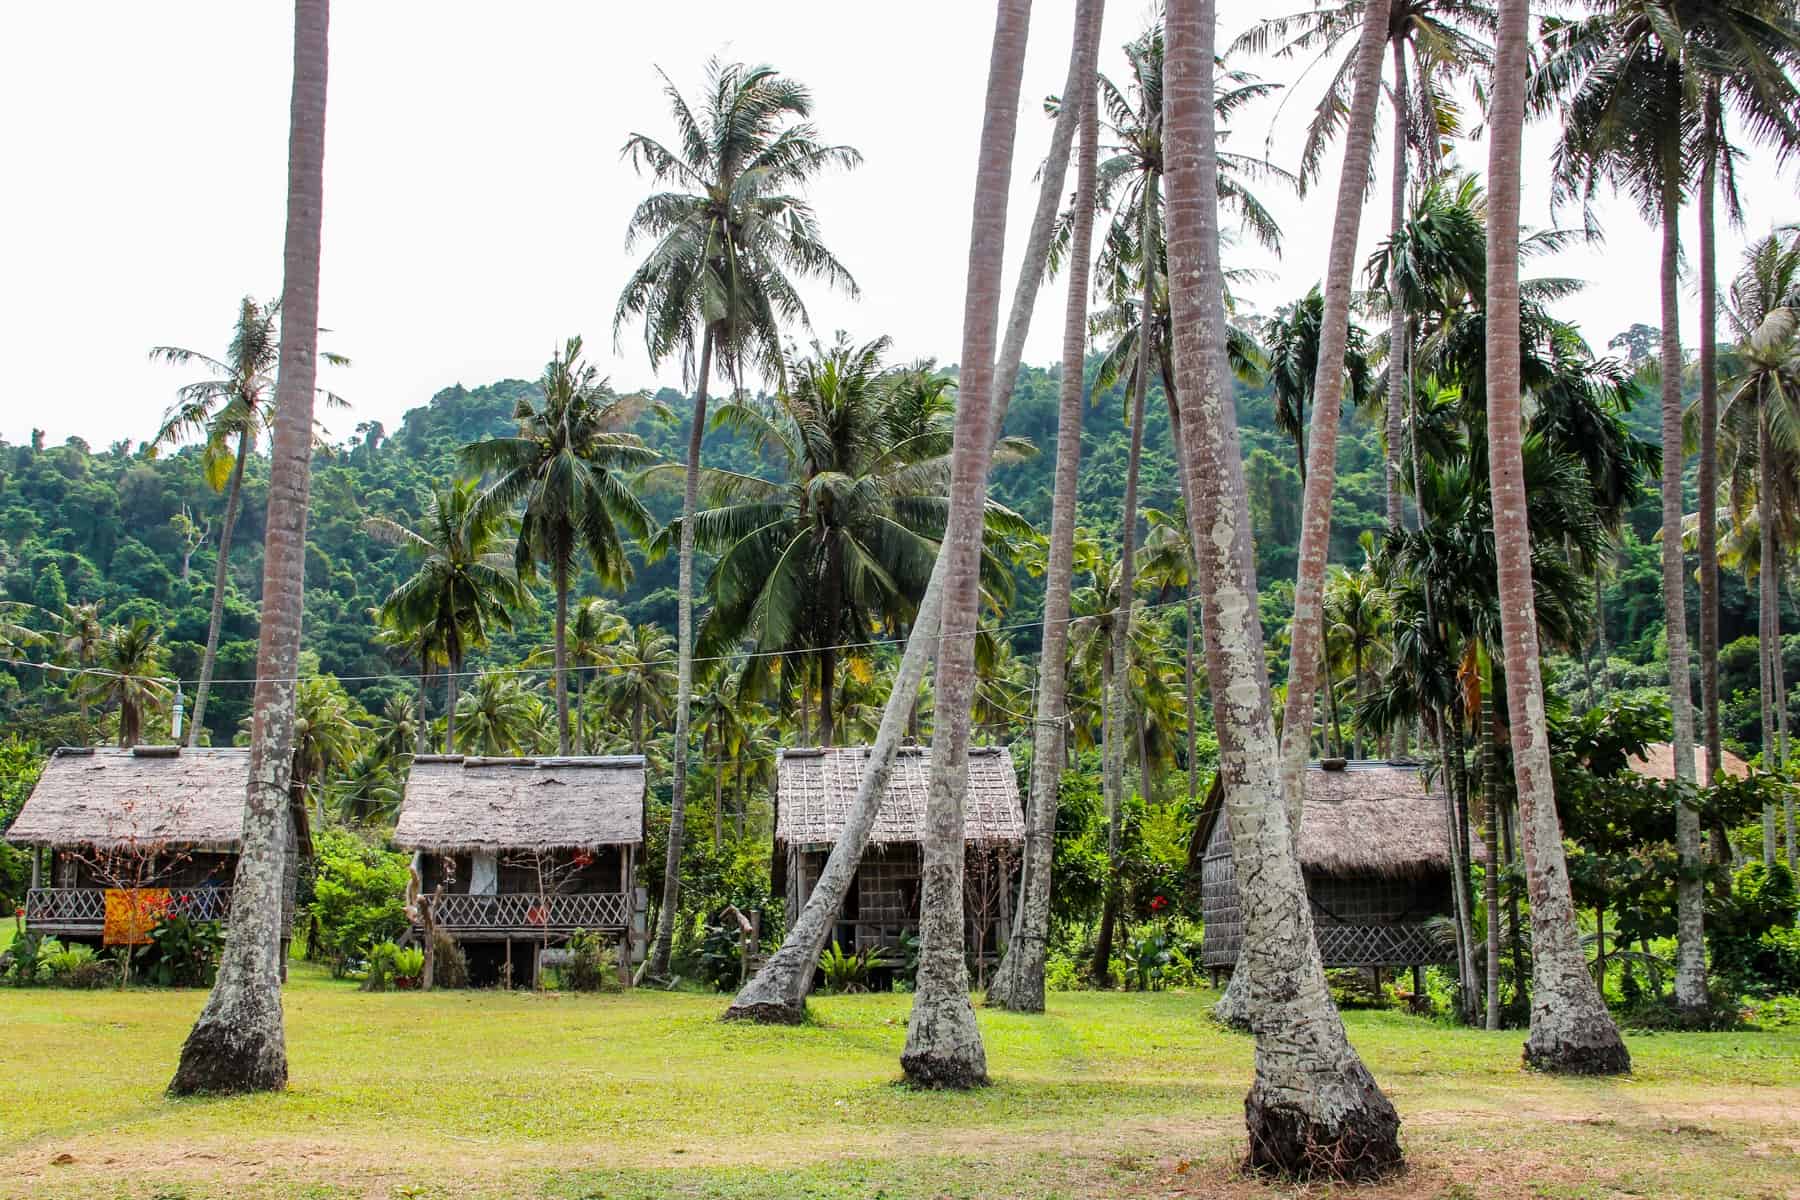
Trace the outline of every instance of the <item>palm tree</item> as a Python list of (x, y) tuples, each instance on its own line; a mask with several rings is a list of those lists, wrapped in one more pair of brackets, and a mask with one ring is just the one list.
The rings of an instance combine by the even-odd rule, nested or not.
[(999, 301), (1009, 185), (1031, 0), (999, 0), (977, 164), (963, 328), (960, 387), (951, 460), (950, 509), (943, 544), (943, 596), (935, 677), (933, 746), (920, 879), (920, 949), (915, 993), (901, 1065), (910, 1082), (929, 1087), (966, 1088), (987, 1082), (986, 1057), (969, 995), (964, 942), (964, 811), (980, 588), (983, 517), (996, 393), (1010, 389), (993, 375), (999, 344)]
[[(51, 639), (58, 661), (80, 672), (93, 666), (99, 655), (106, 633), (100, 614), (99, 602), (66, 604), (61, 614), (52, 614), (56, 621), (56, 629)], [(88, 734), (88, 701), (77, 688), (77, 702), (79, 706), (84, 737)], [(77, 673), (76, 682), (82, 678)]]
[[(1392, 0), (1387, 16), (1387, 41), (1395, 71), (1388, 92), (1392, 114), (1390, 189), (1391, 237), (1397, 236), (1406, 217), (1410, 156), (1418, 155), (1420, 177), (1431, 177), (1442, 169), (1446, 139), (1461, 132), (1460, 107), (1451, 90), (1492, 60), (1492, 49), (1481, 37), (1494, 29), (1494, 7), (1479, 0)], [(1302, 149), (1300, 179), (1307, 183), (1318, 176), (1328, 147), (1351, 113), (1359, 45), (1344, 46), (1366, 29), (1361, 0), (1331, 0), (1309, 11), (1263, 20), (1235, 41), (1231, 49), (1289, 57), (1317, 52), (1308, 70), (1344, 52), (1332, 68), (1331, 82), (1317, 106)], [(1386, 415), (1387, 516), (1390, 529), (1399, 529), (1402, 517), (1401, 447), (1407, 372), (1407, 309), (1398, 292), (1389, 292), (1390, 323)]]
[[(781, 947), (737, 995), (724, 1018), (791, 1023), (804, 1019), (804, 1001), (822, 949), (866, 849), (904, 732), (912, 725), (927, 664), (937, 645), (949, 558), (941, 552), (907, 639), (868, 759), (845, 825), (798, 919), (792, 923)], [(1011, 311), (992, 375), (997, 381), (1015, 379), (1052, 239), (1053, 227), (1075, 127), (1076, 106), (1059, 106), (1049, 155), (1040, 177), (1038, 201), (1013, 297)], [(1103, 8), (1102, 0), (1077, 0), (1075, 29), (1063, 95), (1077, 94), (1092, 76)], [(1011, 397), (1011, 387), (1001, 387), (993, 398), (983, 454), (996, 443)], [(996, 44), (1023, 38), (1023, 28), (1009, 26), (1022, 14), (1002, 9)]]
[[(1281, 308), (1261, 326), (1259, 340), (1263, 359), (1261, 373), (1272, 394), (1275, 426), (1294, 442), (1298, 473), (1303, 483), (1308, 473), (1308, 423), (1313, 417), (1313, 403), (1318, 372), (1324, 311), (1324, 295), (1316, 285), (1300, 300)], [(1367, 410), (1375, 394), (1375, 377), (1371, 367), (1366, 334), (1358, 325), (1346, 327), (1342, 392), (1353, 409)], [(1341, 419), (1342, 407), (1333, 423)]]
[[(152, 442), (153, 447), (176, 444), (188, 436), (203, 436), (202, 463), (207, 483), (216, 491), (225, 490), (226, 498), (217, 541), (217, 560), (208, 631), (187, 745), (199, 745), (216, 661), (233, 534), (239, 512), (244, 466), (260, 435), (274, 421), (269, 402), (276, 392), (280, 302), (260, 303), (250, 296), (243, 297), (231, 342), (222, 360), (176, 346), (155, 346), (150, 352), (151, 359), (177, 365), (198, 363), (210, 369), (211, 376), (183, 385)], [(348, 365), (348, 359), (326, 352), (321, 356), (332, 365)], [(336, 396), (326, 393), (328, 402), (342, 403)]]
[[(1227, 357), (1216, 184), (1216, 134), (1212, 109), (1216, 8), (1213, 0), (1170, 0), (1167, 68), (1168, 248), (1176, 375), (1183, 406), (1183, 468), (1187, 474), (1211, 691), (1233, 855), (1241, 862), (1246, 922), (1245, 955), (1262, 960), (1250, 969), (1251, 1009), (1258, 1014), (1256, 1078), (1246, 1103), (1250, 1165), (1299, 1177), (1323, 1173), (1368, 1178), (1386, 1173), (1401, 1163), (1397, 1115), (1347, 1041), (1320, 964), (1283, 795), (1249, 545), (1249, 514)], [(1282, 1003), (1264, 1002), (1280, 980)]]
[(313, 795), (318, 821), (324, 821), (324, 794), (329, 783), (357, 757), (362, 731), (352, 719), (350, 698), (336, 678), (313, 676), (300, 680), (296, 697), (295, 733), (291, 785), (294, 795)]
[[(1766, 766), (1785, 772), (1787, 755), (1776, 716), (1785, 703), (1779, 620), (1779, 578), (1786, 551), (1800, 539), (1800, 316), (1800, 237), (1785, 245), (1773, 235), (1748, 248), (1742, 269), (1732, 283), (1725, 315), (1738, 341), (1739, 369), (1720, 417), (1726, 471), (1740, 528), (1754, 523), (1757, 532), (1763, 760)], [(1763, 854), (1766, 865), (1776, 859), (1775, 808), (1766, 804), (1763, 816)], [(1789, 858), (1794, 859), (1792, 799), (1787, 812)]]
[(417, 711), (404, 695), (394, 694), (387, 698), (380, 713), (374, 718), (372, 751), (377, 762), (384, 767), (398, 766), (408, 762), (413, 757), (417, 734)]
[[(1683, 0), (1608, 0), (1589, 16), (1543, 22), (1545, 53), (1531, 80), (1529, 102), (1536, 113), (1558, 112), (1564, 123), (1553, 166), (1556, 184), (1552, 199), (1591, 198), (1603, 182), (1630, 193), (1643, 213), (1661, 225), (1663, 461), (1663, 585), (1676, 785), (1695, 782), (1694, 731), (1686, 622), (1685, 573), (1680, 544), (1683, 474), (1678, 272), (1680, 255), (1679, 214), (1698, 157), (1709, 164), (1702, 184), (1709, 191), (1718, 162), (1730, 160), (1713, 94), (1762, 141), (1776, 143), (1783, 158), (1800, 148), (1800, 90), (1792, 80), (1800, 61), (1800, 24), (1791, 10), (1752, 0), (1694, 3)], [(1677, 1001), (1686, 1008), (1705, 1004), (1697, 816), (1685, 805), (1678, 807), (1677, 848), (1683, 871), (1677, 977)], [(1702, 446), (1711, 449), (1711, 422), (1703, 419)]]
[(479, 503), (480, 495), (473, 482), (455, 482), (422, 498), (422, 527), (417, 531), (389, 518), (370, 518), (364, 525), (372, 538), (402, 548), (419, 563), (415, 573), (392, 590), (378, 611), (380, 620), (416, 641), (427, 641), (439, 648), (448, 663), (445, 753), (457, 753), (458, 688), (467, 652), (486, 645), (492, 627), (512, 629), (512, 609), (530, 602), (514, 570), (511, 556), (504, 551), (508, 513)]
[(141, 742), (146, 713), (166, 700), (169, 689), (159, 673), (165, 668), (166, 655), (158, 628), (146, 618), (139, 617), (127, 625), (108, 627), (96, 648), (91, 667), (78, 677), (77, 696), (84, 710), (91, 704), (116, 705), (119, 713), (118, 745), (125, 748)]
[[(821, 744), (834, 745), (841, 647), (865, 642), (875, 629), (910, 622), (923, 596), (944, 530), (952, 402), (942, 376), (928, 367), (886, 375), (880, 360), (891, 343), (884, 337), (857, 346), (841, 335), (830, 347), (814, 342), (811, 355), (791, 358), (785, 372), (789, 384), (766, 406), (739, 401), (721, 407), (714, 422), (749, 434), (755, 447), (777, 469), (776, 481), (720, 470), (702, 471), (702, 488), (713, 506), (693, 515), (696, 543), (719, 557), (707, 585), (714, 604), (700, 630), (700, 649), (714, 655), (746, 641), (759, 653), (747, 666), (753, 685), (781, 654), (803, 654), (817, 663)], [(985, 521), (991, 537), (1030, 532), (1024, 519), (990, 500)], [(1012, 579), (1006, 565), (991, 553), (986, 559), (986, 580), (1003, 595)], [(659, 535), (653, 554), (682, 532), (679, 525)], [(1008, 445), (1010, 455), (1029, 453), (1028, 446)]]
[[(1337, 642), (1349, 655), (1355, 703), (1360, 704), (1369, 697), (1371, 677), (1366, 671), (1372, 657), (1382, 643), (1383, 630), (1387, 620), (1386, 595), (1374, 573), (1366, 567), (1354, 572), (1340, 568), (1332, 572), (1325, 589), (1323, 604), (1327, 643)], [(1353, 722), (1354, 758), (1364, 758), (1361, 725)]]
[[(1504, 648), (1515, 779), (1533, 914), (1533, 990), (1530, 1034), (1525, 1047), (1525, 1062), (1545, 1070), (1608, 1074), (1629, 1072), (1631, 1059), (1586, 966), (1578, 938), (1556, 805), (1542, 687), (1523, 452), (1520, 364), (1519, 215), (1530, 0), (1501, 0), (1498, 45), (1490, 95), (1489, 198), (1486, 306), (1486, 390), (1489, 463), (1501, 633)], [(1673, 459), (1677, 442), (1665, 442)], [(1684, 661), (1680, 689), (1687, 686)]]
[(650, 464), (657, 457), (637, 436), (619, 431), (636, 412), (636, 397), (618, 398), (581, 357), (582, 340), (573, 336), (546, 366), (541, 382), (541, 404), (523, 397), (515, 408), (518, 434), (468, 444), (459, 452), (464, 465), (492, 477), (470, 511), (486, 522), (519, 508), (514, 560), (518, 577), (529, 581), (541, 567), (548, 572), (555, 595), (555, 687), (559, 755), (572, 751), (566, 658), (569, 600), (583, 555), (603, 586), (623, 587), (633, 573), (620, 533), (646, 537), (653, 521), (625, 474)]
[(459, 705), (466, 743), (485, 756), (514, 756), (527, 753), (536, 747), (544, 711), (541, 700), (526, 689), (516, 675), (486, 671), (477, 676), (471, 689), (462, 695)]
[(664, 903), (646, 974), (667, 974), (685, 818), (685, 790), (693, 667), (693, 516), (697, 507), (701, 448), (714, 355), (733, 384), (740, 387), (746, 362), (778, 380), (782, 369), (780, 341), (783, 324), (808, 321), (796, 282), (816, 277), (856, 295), (855, 280), (822, 242), (811, 207), (795, 192), (829, 167), (854, 168), (861, 160), (854, 148), (821, 142), (809, 119), (813, 102), (807, 89), (769, 66), (708, 63), (705, 98), (697, 114), (664, 74), (665, 92), (680, 135), (676, 151), (643, 134), (632, 133), (622, 151), (657, 184), (674, 188), (643, 200), (630, 221), (628, 245), (644, 237), (655, 240), (650, 254), (630, 277), (615, 308), (615, 338), (629, 319), (642, 318), (652, 365), (678, 351), (696, 390), (686, 463), (678, 569), (678, 683), (672, 809)]
[(295, 697), (304, 601), (305, 549), (316, 367), (328, 37), (328, 0), (295, 0), (295, 35), (284, 278), (275, 425), (270, 476), (261, 624), (242, 851), (236, 872), (229, 926), (214, 988), (183, 1048), (170, 1093), (178, 1095), (276, 1090), (285, 1087), (287, 1071), (280, 988), (281, 894), (294, 740)]
[[(602, 597), (591, 597), (576, 604), (568, 625), (566, 661), (573, 678), (571, 705), (577, 715), (574, 724), (574, 748), (577, 754), (584, 753), (588, 741), (585, 735), (585, 723), (581, 718), (584, 683), (589, 674), (604, 665), (609, 648), (630, 633), (631, 624), (612, 602)], [(554, 665), (556, 649), (554, 643), (527, 656), (524, 662), (525, 667), (540, 668)]]
[(644, 754), (649, 722), (665, 720), (673, 705), (678, 681), (674, 670), (676, 663), (673, 640), (655, 624), (637, 624), (608, 648), (593, 691), (594, 700), (609, 721), (628, 730), (632, 753)]

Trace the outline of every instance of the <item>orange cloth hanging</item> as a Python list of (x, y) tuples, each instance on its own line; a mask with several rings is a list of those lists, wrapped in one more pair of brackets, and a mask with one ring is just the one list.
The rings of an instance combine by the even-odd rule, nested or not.
[(170, 905), (170, 891), (165, 888), (145, 888), (141, 889), (105, 889), (104, 908), (103, 942), (107, 945), (142, 945), (151, 943), (150, 933)]

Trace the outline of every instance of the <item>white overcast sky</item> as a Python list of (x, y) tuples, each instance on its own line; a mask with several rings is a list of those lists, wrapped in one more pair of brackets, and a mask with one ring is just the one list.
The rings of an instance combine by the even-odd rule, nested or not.
[[(328, 345), (356, 362), (329, 380), (355, 407), (330, 419), (339, 438), (364, 419), (388, 424), (444, 386), (536, 375), (559, 339), (577, 332), (620, 389), (679, 382), (672, 364), (653, 373), (633, 329), (614, 352), (610, 314), (632, 260), (622, 244), (627, 217), (646, 187), (618, 152), (629, 131), (670, 136), (657, 65), (693, 95), (709, 55), (773, 64), (812, 86), (822, 135), (860, 148), (864, 167), (820, 182), (812, 195), (827, 238), (863, 286), (860, 302), (809, 290), (814, 329), (895, 337), (897, 358), (957, 359), (971, 187), (994, 6), (973, 0), (604, 3), (600, 0), (338, 0), (332, 15), (322, 306)], [(0, 19), (0, 138), (0, 436), (16, 442), (42, 427), (53, 442), (77, 433), (95, 446), (147, 437), (188, 371), (146, 362), (153, 343), (222, 352), (239, 296), (279, 293), (292, 9), (278, 0), (190, 0), (168, 5), (63, 1), (7, 7)], [(1562, 307), (1599, 344), (1635, 319), (1655, 323), (1657, 239), (1626, 203), (1603, 206), (1608, 242), (1534, 269), (1588, 278), (1590, 290)], [(1036, 190), (1031, 178), (1051, 132), (1037, 102), (1064, 80), (1072, 3), (1035, 4), (1008, 248), (1016, 253)], [(1265, 261), (1246, 245), (1230, 261), (1276, 272), (1246, 294), (1262, 310), (1299, 295), (1322, 273), (1333, 184), (1300, 201), (1268, 191), (1288, 234), (1284, 258)], [(1751, 235), (1795, 214), (1794, 185), (1763, 162), (1746, 172)], [(1149, 8), (1142, 0), (1109, 4), (1102, 67), (1121, 79), (1118, 47), (1141, 29)], [(1026, 359), (1045, 364), (1058, 357), (1061, 298), (1044, 293)], [(1301, 91), (1274, 132), (1273, 156), (1291, 166), (1312, 92)], [(1550, 222), (1545, 172), (1527, 173), (1527, 222)], [(1379, 190), (1369, 202), (1359, 262), (1386, 228), (1387, 198)], [(1243, 2), (1224, 5), (1221, 45), (1265, 10)], [(1261, 145), (1272, 106), (1239, 119), (1238, 148)], [(1727, 230), (1721, 240), (1722, 273), (1728, 276), (1744, 236)], [(1538, 128), (1528, 140), (1528, 163), (1547, 163), (1549, 132)], [(1294, 78), (1297, 64), (1271, 59), (1252, 65), (1274, 80)], [(1484, 169), (1485, 149), (1473, 146), (1462, 160)]]

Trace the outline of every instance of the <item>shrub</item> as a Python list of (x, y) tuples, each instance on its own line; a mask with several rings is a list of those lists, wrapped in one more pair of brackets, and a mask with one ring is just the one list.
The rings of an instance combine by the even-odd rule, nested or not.
[(1710, 898), (1705, 929), (1713, 973), (1732, 992), (1761, 997), (1800, 992), (1800, 933), (1794, 927), (1800, 904), (1793, 877), (1782, 863), (1769, 868), (1756, 861), (1735, 872), (1731, 893)]
[(614, 948), (601, 934), (577, 929), (571, 937), (567, 947), (568, 959), (558, 970), (558, 985), (567, 990), (582, 992), (615, 991), (620, 987), (617, 975), (617, 957)]
[(1080, 985), (1079, 967), (1074, 958), (1063, 950), (1052, 950), (1046, 959), (1045, 980), (1047, 991), (1065, 992), (1077, 990)]
[(114, 968), (110, 962), (103, 960), (91, 947), (84, 944), (77, 944), (64, 947), (60, 946), (44, 955), (41, 973), (52, 986), (79, 989), (92, 989), (106, 987), (115, 982)]
[(409, 990), (419, 987), (423, 973), (424, 953), (418, 948), (402, 947), (390, 941), (375, 944), (369, 952), (367, 973), (363, 986), (366, 991)]
[(151, 944), (138, 952), (142, 966), (142, 977), (151, 984), (170, 987), (210, 987), (216, 973), (224, 936), (217, 921), (194, 921), (182, 914), (164, 914), (150, 931)]
[(374, 946), (401, 937), (409, 926), (403, 902), (410, 877), (406, 855), (389, 852), (353, 832), (336, 827), (322, 831), (315, 837), (316, 875), (309, 912), (318, 932), (308, 953), (328, 966), (335, 978), (348, 975), (354, 963), (370, 954)]
[(1715, 985), (1709, 990), (1707, 1003), (1698, 1010), (1691, 1011), (1678, 1008), (1669, 996), (1645, 996), (1618, 1013), (1619, 1024), (1628, 1029), (1646, 1031), (1728, 1032), (1746, 1028), (1749, 1014), (1740, 1000), (1726, 988)]
[(39, 934), (25, 933), (18, 936), (4, 955), (0, 955), (0, 980), (15, 986), (30, 986), (43, 981), (45, 955), (63, 948), (56, 939)]
[(740, 947), (740, 932), (735, 921), (707, 923), (692, 957), (697, 975), (717, 992), (732, 992), (740, 985), (742, 974), (742, 955)]
[(819, 964), (826, 992), (847, 993), (867, 992), (871, 971), (890, 965), (879, 947), (870, 946), (849, 954), (835, 940), (821, 955)]

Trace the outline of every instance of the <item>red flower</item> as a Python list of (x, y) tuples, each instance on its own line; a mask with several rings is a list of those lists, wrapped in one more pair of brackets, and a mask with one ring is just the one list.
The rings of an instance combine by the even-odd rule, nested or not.
[(1169, 901), (1164, 895), (1158, 894), (1151, 899), (1150, 906), (1152, 912), (1159, 912), (1168, 906)]

